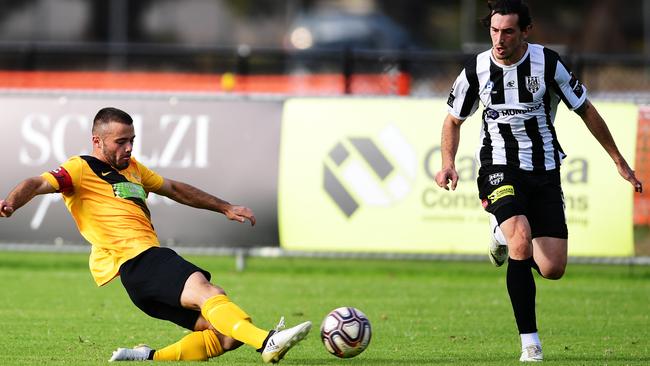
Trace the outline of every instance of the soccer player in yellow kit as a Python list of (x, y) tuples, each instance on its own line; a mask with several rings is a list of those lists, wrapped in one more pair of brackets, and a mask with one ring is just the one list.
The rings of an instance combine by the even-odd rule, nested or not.
[(162, 177), (140, 163), (131, 156), (135, 136), (132, 118), (124, 111), (109, 107), (100, 110), (95, 117), (92, 129), (93, 155), (72, 157), (58, 168), (20, 182), (0, 204), (0, 217), (8, 217), (37, 195), (60, 192), (82, 235), (92, 246), (89, 263), (91, 272), (99, 287), (118, 276), (134, 304), (150, 316), (172, 322), (193, 331), (177, 342), (156, 351), (144, 345), (133, 348), (118, 348), (109, 361), (178, 360), (206, 360), (246, 344), (258, 350), (264, 362), (278, 362), (291, 347), (306, 337), (311, 327), (309, 321), (285, 330), (283, 319), (275, 330), (263, 330), (252, 324), (250, 316), (229, 299), (222, 288), (210, 283), (210, 273), (185, 260), (169, 248), (161, 248), (146, 203), (148, 193), (153, 192), (170, 198), (182, 204), (221, 213), (231, 220), (255, 224), (255, 217), (251, 209), (227, 202), (187, 184)]

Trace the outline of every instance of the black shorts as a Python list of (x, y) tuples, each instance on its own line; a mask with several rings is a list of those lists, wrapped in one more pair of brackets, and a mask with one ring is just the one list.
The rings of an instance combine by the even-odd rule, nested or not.
[(121, 281), (133, 303), (144, 312), (152, 317), (170, 321), (192, 331), (201, 312), (183, 308), (180, 303), (180, 297), (186, 282), (190, 275), (196, 272), (202, 272), (209, 281), (211, 277), (209, 272), (205, 271), (184, 259), (174, 251), (168, 248), (152, 247), (121, 265), (120, 274)]
[(479, 193), (479, 197), (485, 210), (495, 215), (499, 224), (511, 217), (518, 215), (526, 216), (530, 224), (532, 237), (550, 237), (566, 239), (568, 235), (564, 209), (564, 202), (559, 169), (542, 172), (531, 172), (502, 165), (493, 165), (480, 167), (477, 182)]

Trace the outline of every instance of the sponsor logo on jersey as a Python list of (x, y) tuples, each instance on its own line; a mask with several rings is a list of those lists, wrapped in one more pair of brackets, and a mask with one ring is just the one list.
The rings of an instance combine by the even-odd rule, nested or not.
[(506, 83), (506, 89), (515, 89), (517, 87), (516, 84), (515, 80), (511, 80)]
[(490, 108), (486, 108), (484, 111), (484, 119), (487, 120), (488, 118), (494, 120), (499, 118), (499, 112), (498, 112), (495, 110)]
[(498, 188), (497, 188), (489, 194), (487, 198), (488, 198), (489, 202), (493, 204), (500, 199), (507, 196), (513, 196), (515, 195), (514, 188), (512, 185), (505, 185)]
[(113, 184), (113, 190), (116, 197), (127, 199), (132, 198), (136, 198), (144, 200), (147, 198), (147, 193), (141, 185), (131, 182), (119, 182)]
[(507, 109), (500, 111), (502, 117), (503, 116), (512, 116), (532, 112), (540, 109), (543, 105), (544, 104), (540, 103), (539, 104), (523, 109)]
[(527, 76), (525, 77), (525, 81), (526, 89), (531, 93), (536, 93), (540, 88), (540, 84), (539, 77), (535, 76)]
[(543, 102), (538, 104), (524, 109), (507, 109), (499, 111), (491, 108), (485, 108), (483, 112), (483, 119), (487, 121), (488, 119), (495, 120), (501, 116), (502, 117), (514, 116), (528, 113), (536, 111), (543, 107)]

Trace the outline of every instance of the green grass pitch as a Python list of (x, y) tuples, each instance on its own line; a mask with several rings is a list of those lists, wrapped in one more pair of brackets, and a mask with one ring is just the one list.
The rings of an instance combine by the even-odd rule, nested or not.
[[(250, 258), (245, 273), (236, 273), (232, 257), (186, 256), (189, 260), (212, 272), (214, 282), (223, 286), (231, 298), (250, 314), (259, 326), (271, 329), (282, 314), (289, 326), (308, 319), (315, 324), (307, 339), (287, 354), (281, 364), (290, 365), (518, 365), (519, 341), (505, 287), (505, 268), (494, 269), (487, 259), (482, 263), (419, 261), (299, 259), (294, 258), (274, 259)], [(102, 288), (96, 288), (87, 267), (87, 255), (0, 252), (0, 365), (104, 365), (115, 348), (145, 343), (157, 349), (184, 336), (184, 330), (170, 323), (149, 318), (132, 305), (118, 280)], [(537, 280), (538, 321), (547, 365), (650, 365), (650, 267), (641, 267), (570, 264), (565, 277), (559, 281)], [(372, 342), (366, 351), (354, 359), (340, 360), (326, 352), (319, 339), (319, 324), (328, 311), (339, 306), (356, 306), (367, 314), (373, 326)], [(249, 365), (262, 364), (258, 354), (248, 346), (208, 362), (220, 365)]]

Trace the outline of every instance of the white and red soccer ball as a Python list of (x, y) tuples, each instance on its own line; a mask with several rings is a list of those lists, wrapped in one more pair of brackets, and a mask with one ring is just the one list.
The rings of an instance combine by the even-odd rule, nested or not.
[(355, 357), (366, 349), (371, 339), (371, 326), (369, 321), (365, 314), (359, 310), (353, 307), (341, 307), (331, 311), (324, 319), (321, 326), (321, 338), (328, 352), (340, 358), (348, 358)]

